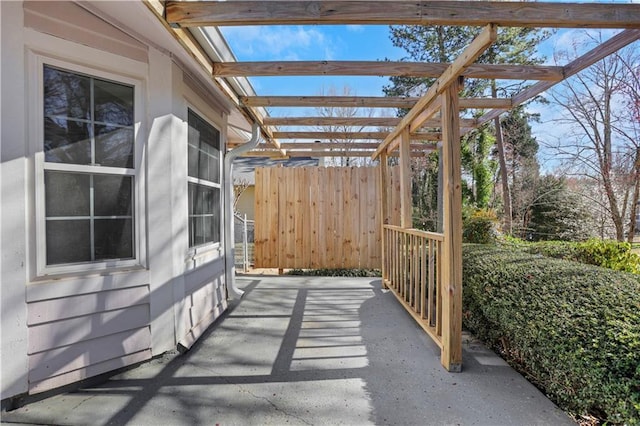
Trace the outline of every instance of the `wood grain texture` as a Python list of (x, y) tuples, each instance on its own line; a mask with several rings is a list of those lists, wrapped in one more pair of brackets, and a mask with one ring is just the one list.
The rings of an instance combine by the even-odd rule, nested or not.
[[(266, 61), (256, 62), (219, 62), (213, 64), (213, 77), (287, 76), (403, 76), (437, 78), (452, 64), (446, 63), (435, 63), (392, 61)], [(464, 70), (462, 75), (468, 78), (519, 80), (545, 80), (558, 81), (563, 78), (562, 67), (558, 66), (528, 65), (473, 64)]]
[[(380, 250), (381, 226), (377, 207), (378, 201), (377, 168), (349, 167), (336, 168), (314, 167), (260, 169), (256, 176), (256, 245), (264, 247), (255, 250), (257, 267), (282, 268), (380, 268), (381, 255)], [(265, 209), (265, 205), (277, 200), (278, 207), (275, 214)], [(277, 236), (269, 248), (263, 242), (266, 235)], [(267, 204), (264, 197), (272, 198)], [(279, 253), (276, 258), (272, 253)]]
[(459, 88), (458, 82), (454, 82), (443, 95), (441, 112), (443, 135), (442, 162), (443, 172), (443, 226), (444, 234), (442, 264), (442, 344), (441, 363), (446, 370), (456, 372), (461, 371), (462, 361), (462, 344), (461, 340), (462, 326), (462, 197), (461, 164), (459, 114), (457, 104)]
[(482, 1), (358, 1), (336, 0), (295, 2), (291, 1), (243, 1), (237, 0), (228, 2), (212, 1), (189, 2), (179, 1), (168, 1), (166, 5), (166, 17), (168, 22), (186, 27), (191, 26), (326, 24), (360, 24), (447, 25), (482, 26), (491, 23), (502, 26), (525, 27), (582, 28), (638, 28), (640, 24), (640, 9), (631, 4), (592, 4)]
[[(325, 140), (383, 140), (388, 134), (388, 132), (320, 132), (316, 131), (304, 132), (300, 131), (284, 132), (279, 131), (272, 134), (279, 139), (300, 139)], [(440, 140), (440, 133), (432, 133), (423, 132), (411, 134), (410, 136), (412, 140), (417, 140), (436, 141)]]
[[(344, 96), (245, 96), (240, 98), (241, 104), (246, 106), (263, 107), (340, 107), (388, 108), (411, 108), (419, 101), (420, 97), (388, 97)], [(459, 104), (460, 108), (477, 108), (481, 109), (490, 108), (509, 108), (512, 104), (511, 98), (461, 98)]]

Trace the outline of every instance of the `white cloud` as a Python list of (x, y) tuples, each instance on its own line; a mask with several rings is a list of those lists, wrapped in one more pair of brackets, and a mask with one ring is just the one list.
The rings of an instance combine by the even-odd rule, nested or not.
[[(585, 53), (589, 50), (595, 47), (603, 41), (608, 39), (617, 33), (617, 30), (572, 29), (568, 30), (560, 30), (553, 42), (553, 53), (559, 53), (563, 56), (568, 53), (569, 57), (572, 58)], [(566, 64), (566, 58), (557, 60), (562, 65)]]
[(300, 60), (309, 55), (316, 55), (316, 59), (327, 59), (326, 57), (318, 58), (318, 53), (330, 54), (333, 50), (331, 41), (321, 32), (315, 28), (299, 26), (249, 26), (245, 27), (228, 27), (221, 30), (239, 60), (274, 60), (272, 59)]
[(355, 32), (357, 33), (364, 32), (365, 28), (364, 29), (364, 25), (347, 25), (346, 27), (349, 32)]

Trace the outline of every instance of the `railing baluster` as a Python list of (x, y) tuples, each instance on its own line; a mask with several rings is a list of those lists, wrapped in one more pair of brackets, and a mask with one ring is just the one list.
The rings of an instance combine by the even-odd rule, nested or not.
[(421, 258), (420, 281), (420, 310), (421, 318), (424, 319), (426, 318), (425, 308), (426, 306), (426, 295), (425, 291), (426, 287), (426, 271), (428, 267), (428, 254), (425, 249), (425, 245), (430, 241), (425, 238), (421, 238)]
[(436, 342), (441, 346), (442, 312), (442, 281), (441, 274), (442, 242), (445, 237), (441, 234), (421, 231), (413, 229), (405, 229), (390, 225), (384, 225), (385, 251), (385, 278), (389, 285), (388, 287), (401, 303)]
[(429, 323), (433, 328), (436, 324), (435, 316), (436, 306), (435, 274), (436, 264), (436, 248), (437, 242), (432, 240), (429, 243), (429, 259), (428, 282), (428, 298), (429, 309), (428, 319)]
[(436, 307), (435, 311), (436, 315), (436, 332), (438, 336), (442, 336), (442, 293), (443, 289), (442, 276), (442, 243), (437, 241), (436, 262)]

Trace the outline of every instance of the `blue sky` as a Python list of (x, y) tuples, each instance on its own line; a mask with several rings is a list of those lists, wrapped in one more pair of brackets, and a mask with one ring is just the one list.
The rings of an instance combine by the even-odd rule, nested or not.
[[(393, 46), (390, 39), (388, 26), (364, 25), (343, 25), (307, 26), (284, 26), (223, 27), (221, 30), (239, 61), (368, 60), (399, 60), (407, 55), (403, 50)], [(253, 77), (249, 79), (258, 95), (319, 95), (333, 87), (340, 93), (343, 87), (348, 86), (351, 90), (351, 94), (362, 96), (383, 96), (382, 87), (390, 83), (387, 77), (330, 76), (324, 77)], [(541, 114), (542, 123), (533, 125), (534, 133), (541, 142), (562, 138), (567, 129), (560, 128), (550, 120), (559, 112), (550, 106), (532, 104), (530, 110)], [(577, 40), (584, 36), (584, 30), (577, 29), (559, 30), (550, 40), (540, 46), (540, 53), (547, 56), (547, 63), (553, 64), (553, 50), (558, 49), (570, 49)], [(285, 108), (271, 108), (270, 114), (276, 116), (280, 115), (301, 116), (318, 115), (313, 109)], [(640, 0), (622, 0), (617, 3), (640, 2)], [(606, 35), (611, 36), (616, 31), (608, 31)]]
[[(347, 25), (349, 26), (278, 26), (226, 27), (221, 30), (239, 61), (264, 61), (279, 60), (283, 61), (362, 60), (398, 60), (404, 56), (404, 51), (393, 46), (389, 38), (389, 26), (380, 26)], [(382, 96), (382, 86), (389, 83), (386, 77), (371, 77), (330, 76), (326, 77), (253, 77), (249, 79), (259, 95), (316, 95), (332, 86), (339, 89), (348, 85), (359, 96)]]

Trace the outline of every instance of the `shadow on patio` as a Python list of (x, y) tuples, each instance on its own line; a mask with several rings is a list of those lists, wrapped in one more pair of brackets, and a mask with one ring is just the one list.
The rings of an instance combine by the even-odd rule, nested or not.
[(392, 295), (381, 289), (379, 280), (358, 278), (279, 277), (243, 277), (238, 284), (249, 288), (243, 300), (211, 328), (187, 355), (170, 354), (113, 377), (104, 384), (49, 398), (3, 415), (3, 422), (50, 424), (278, 424), (395, 424), (400, 425), (433, 424), (571, 424), (571, 420), (502, 360), (479, 344), (466, 339), (463, 357), (463, 373), (447, 373), (440, 365), (439, 349), (409, 316)]

